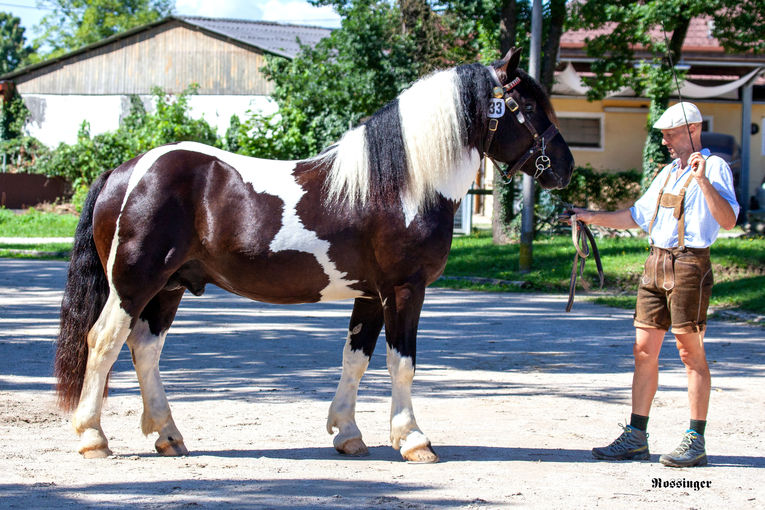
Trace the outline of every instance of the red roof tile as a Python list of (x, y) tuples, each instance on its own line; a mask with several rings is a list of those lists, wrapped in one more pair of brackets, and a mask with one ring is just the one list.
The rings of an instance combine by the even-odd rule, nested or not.
[[(711, 16), (702, 16), (692, 19), (683, 46), (683, 51), (723, 52), (723, 49), (716, 38), (711, 35), (713, 21)], [(561, 48), (574, 49), (583, 47), (585, 39), (594, 37), (608, 33), (613, 30), (615, 23), (610, 23), (601, 28), (594, 30), (572, 30), (565, 32), (561, 38)], [(652, 37), (656, 39), (662, 39), (664, 35), (660, 27), (656, 27), (651, 32)], [(667, 38), (671, 37), (671, 32), (667, 32)]]

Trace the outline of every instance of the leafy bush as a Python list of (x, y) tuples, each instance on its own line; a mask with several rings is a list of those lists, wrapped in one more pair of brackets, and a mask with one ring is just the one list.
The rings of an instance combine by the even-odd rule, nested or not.
[(140, 99), (135, 96), (131, 97), (131, 107), (129, 115), (124, 119), (116, 131), (91, 136), (89, 125), (85, 121), (79, 130), (77, 142), (72, 145), (61, 143), (56, 150), (40, 152), (31, 170), (51, 176), (61, 176), (70, 181), (75, 189), (91, 183), (103, 172), (113, 168), (155, 147), (169, 143), (183, 141), (196, 141), (212, 145), (219, 145), (215, 130), (204, 120), (190, 118), (188, 101), (190, 95), (196, 92), (196, 86), (191, 86), (178, 96), (166, 95), (159, 87), (153, 90), (156, 107), (155, 113), (147, 113)]
[(5, 156), (5, 171), (18, 172), (25, 172), (35, 164), (38, 155), (46, 153), (48, 149), (40, 142), (34, 138), (24, 135), (23, 128), (31, 114), (15, 88), (14, 88), (9, 100), (5, 101), (0, 100), (0, 160)]
[(605, 210), (615, 210), (638, 198), (641, 191), (641, 173), (635, 170), (623, 172), (596, 171), (588, 164), (587, 166), (575, 168), (569, 186), (563, 189), (551, 191), (550, 195), (559, 201), (583, 207)]
[(23, 132), (23, 128), (30, 114), (27, 108), (15, 87), (10, 97), (7, 101), (0, 101), (0, 140), (9, 140), (22, 137)]
[[(575, 168), (569, 185), (562, 190), (544, 191), (537, 187), (537, 192), (535, 206), (536, 228), (537, 232), (550, 227), (554, 230), (561, 225), (557, 221), (558, 215), (562, 213), (565, 205), (571, 204), (575, 206), (600, 210), (615, 210), (629, 205), (638, 198), (641, 192), (641, 173), (635, 170), (623, 172), (598, 172), (588, 165)], [(511, 231), (520, 231), (520, 218), (514, 218), (510, 226)]]

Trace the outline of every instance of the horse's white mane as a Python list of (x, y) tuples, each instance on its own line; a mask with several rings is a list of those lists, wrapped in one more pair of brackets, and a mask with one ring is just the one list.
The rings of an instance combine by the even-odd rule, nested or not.
[[(458, 166), (464, 164), (466, 153), (461, 132), (463, 119), (462, 104), (460, 98), (460, 82), (456, 71), (451, 69), (433, 73), (417, 81), (398, 96), (398, 122), (385, 123), (386, 128), (401, 129), (405, 151), (400, 157), (406, 157), (406, 192), (402, 199), (412, 206), (418, 208), (430, 201), (435, 195), (437, 185), (446, 181)], [(377, 163), (368, 160), (367, 137), (385, 136), (387, 134), (371, 132), (365, 124), (347, 132), (333, 149), (318, 158), (334, 158), (328, 178), (328, 197), (330, 201), (346, 200), (363, 205), (369, 199), (370, 185), (370, 166)]]

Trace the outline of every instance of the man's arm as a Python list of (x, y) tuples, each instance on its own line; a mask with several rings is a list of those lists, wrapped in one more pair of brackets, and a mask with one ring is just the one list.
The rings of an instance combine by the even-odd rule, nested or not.
[(705, 170), (706, 160), (698, 153), (693, 153), (689, 159), (692, 172), (704, 196), (710, 211), (712, 215), (720, 226), (728, 231), (736, 226), (736, 216), (730, 204), (720, 194), (714, 187), (705, 174)]
[(577, 219), (589, 224), (597, 225), (609, 228), (620, 229), (627, 229), (640, 228), (633, 218), (630, 209), (623, 209), (615, 211), (592, 211), (575, 207), (572, 211), (577, 215)]

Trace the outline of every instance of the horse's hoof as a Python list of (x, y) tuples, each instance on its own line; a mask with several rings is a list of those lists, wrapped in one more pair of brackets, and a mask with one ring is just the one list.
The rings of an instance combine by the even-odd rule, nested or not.
[(164, 442), (155, 444), (155, 447), (158, 453), (163, 456), (173, 457), (176, 456), (185, 456), (189, 453), (183, 442), (184, 441), (174, 441), (172, 442), (166, 441)]
[(438, 456), (429, 444), (427, 445), (420, 446), (402, 453), (404, 460), (411, 463), (435, 463), (439, 461), (439, 457)]
[(96, 448), (86, 449), (81, 449), (80, 452), (84, 459), (89, 459), (106, 458), (112, 455), (112, 451), (106, 447), (101, 448), (97, 447)]
[(359, 438), (353, 438), (348, 440), (339, 446), (335, 446), (336, 450), (340, 453), (344, 455), (353, 456), (365, 456), (369, 455), (369, 451), (363, 441)]

